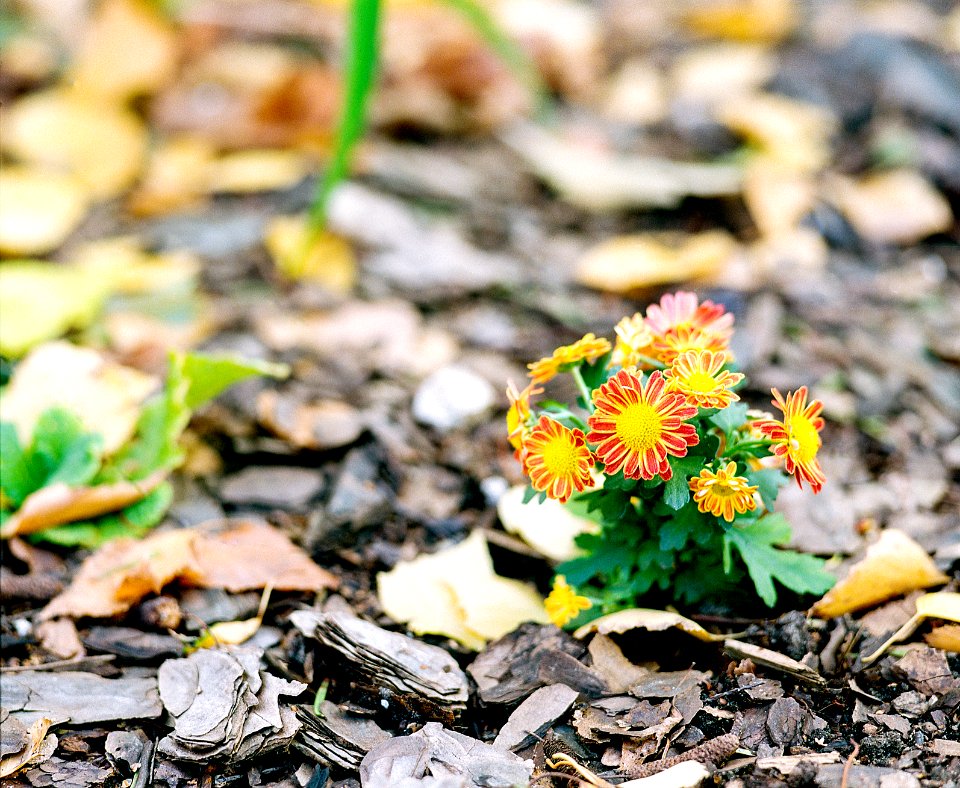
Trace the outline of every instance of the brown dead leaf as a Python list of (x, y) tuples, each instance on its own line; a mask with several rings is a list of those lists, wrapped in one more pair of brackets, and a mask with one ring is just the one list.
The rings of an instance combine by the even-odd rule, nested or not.
[(2, 146), (7, 153), (26, 162), (70, 173), (84, 184), (95, 199), (108, 199), (121, 193), (129, 187), (139, 174), (146, 154), (148, 140), (146, 128), (133, 113), (123, 108), (104, 105), (63, 89), (52, 89), (30, 94), (14, 102), (7, 111)]
[(589, 249), (578, 264), (577, 279), (583, 285), (601, 290), (625, 293), (664, 284), (681, 282), (710, 276), (722, 268), (737, 249), (733, 238), (725, 232), (717, 230), (694, 235), (665, 236), (648, 234), (615, 237)]
[(156, 533), (141, 541), (123, 538), (107, 543), (84, 561), (70, 586), (47, 605), (39, 615), (43, 621), (58, 616), (85, 617), (110, 617), (122, 614), (149, 593), (157, 593), (169, 582), (196, 568), (192, 546), (197, 536), (197, 531), (184, 529)]
[(0, 191), (3, 195), (4, 208), (0, 216), (0, 252), (10, 255), (34, 255), (45, 254), (60, 246), (85, 216), (89, 202), (88, 190), (73, 176), (28, 167), (4, 166), (0, 172)]
[(305, 280), (315, 282), (336, 293), (348, 294), (356, 283), (357, 265), (355, 252), (347, 240), (325, 230), (313, 238), (304, 217), (288, 216), (277, 216), (269, 222), (265, 231), (264, 243), (279, 273), (287, 280)]
[(154, 93), (172, 79), (179, 55), (178, 41), (172, 26), (158, 11), (156, 7), (142, 0), (106, 0), (97, 4), (68, 77), (77, 90), (96, 99), (121, 103), (136, 96)]
[(945, 583), (948, 579), (936, 566), (925, 550), (905, 533), (894, 529), (882, 531), (878, 540), (867, 548), (865, 555), (851, 567), (847, 575), (843, 578), (812, 607), (811, 613), (822, 618), (831, 618), (872, 605), (914, 590)]
[(760, 165), (748, 167), (744, 185), (744, 201), (758, 230), (764, 235), (776, 235), (793, 230), (813, 208), (817, 195), (816, 183), (810, 175)]
[[(36, 421), (45, 410), (57, 406), (66, 408), (78, 417), (87, 431), (100, 433), (103, 437), (105, 454), (110, 454), (125, 444), (132, 435), (144, 401), (160, 386), (159, 378), (113, 363), (96, 351), (59, 341), (47, 343), (36, 348), (20, 363), (2, 395), (4, 420), (15, 424), (22, 445), (30, 443)], [(49, 492), (39, 510), (46, 511), (57, 505), (67, 505), (68, 491)], [(102, 493), (105, 499), (123, 495), (119, 493)], [(78, 509), (85, 509), (87, 503), (77, 503)], [(38, 529), (32, 526), (27, 532)]]
[[(55, 734), (46, 734), (52, 722), (49, 718), (41, 718), (34, 721), (25, 731), (25, 742), (23, 748), (14, 753), (5, 755), (0, 761), (0, 778), (11, 777), (25, 766), (39, 764), (51, 757), (57, 747), (58, 739)], [(23, 727), (19, 721), (12, 718), (3, 719), (4, 726)]]
[(212, 588), (222, 588), (232, 592), (263, 588), (269, 585), (279, 591), (315, 591), (337, 587), (338, 581), (332, 574), (316, 565), (304, 551), (295, 545), (278, 530), (265, 524), (249, 521), (238, 523), (227, 529), (216, 533), (200, 533), (193, 544), (194, 562), (185, 579), (191, 584)]
[(620, 611), (600, 617), (578, 628), (574, 633), (575, 638), (583, 638), (594, 631), (604, 635), (639, 629), (653, 632), (676, 628), (706, 642), (724, 640), (727, 635), (713, 635), (695, 622), (674, 612), (653, 609), (635, 608)]

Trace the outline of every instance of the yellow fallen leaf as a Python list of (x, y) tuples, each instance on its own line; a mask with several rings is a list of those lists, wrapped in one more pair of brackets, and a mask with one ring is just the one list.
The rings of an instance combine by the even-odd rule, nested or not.
[[(916, 613), (905, 623), (886, 641), (873, 652), (863, 657), (862, 661), (864, 665), (869, 665), (882, 655), (893, 644), (909, 637), (926, 618), (936, 618), (960, 623), (960, 593), (954, 592), (939, 592), (922, 595), (916, 599)], [(947, 638), (951, 637), (948, 631)]]
[(192, 253), (184, 250), (155, 254), (144, 252), (137, 237), (130, 236), (101, 239), (84, 244), (76, 249), (71, 257), (72, 262), (80, 273), (90, 278), (109, 282), (111, 291), (128, 295), (149, 294), (180, 288), (193, 290), (201, 267), (199, 259)]
[(249, 193), (289, 188), (300, 182), (311, 170), (309, 159), (302, 153), (290, 150), (264, 149), (241, 151), (225, 154), (207, 164), (207, 186), (211, 192), (232, 193)]
[(878, 540), (867, 548), (865, 555), (851, 567), (848, 573), (812, 607), (811, 613), (822, 618), (833, 618), (886, 600), (916, 590), (947, 582), (948, 578), (936, 566), (925, 550), (902, 531), (889, 529), (882, 532)]
[(960, 653), (960, 625), (954, 624), (948, 624), (932, 629), (924, 638), (928, 645), (946, 651)]
[(911, 170), (899, 169), (855, 180), (837, 176), (828, 182), (827, 195), (841, 210), (861, 236), (871, 242), (881, 244), (911, 244), (935, 233), (948, 231), (953, 225), (953, 215), (949, 202), (936, 188), (919, 173)]
[(60, 341), (42, 345), (33, 350), (17, 367), (0, 400), (4, 420), (14, 424), (21, 442), (25, 445), (30, 441), (36, 421), (45, 410), (57, 406), (70, 410), (78, 417), (87, 431), (100, 433), (103, 437), (105, 454), (110, 454), (125, 444), (132, 435), (143, 404), (147, 397), (159, 388), (160, 382), (156, 377), (109, 361), (96, 351)]
[(47, 718), (41, 718), (34, 721), (27, 729), (28, 740), (24, 748), (17, 752), (6, 755), (0, 760), (0, 778), (10, 777), (26, 766), (39, 764), (48, 759), (54, 752), (58, 743), (58, 738), (54, 734), (46, 735), (52, 721)]
[(103, 101), (121, 103), (132, 97), (156, 92), (174, 77), (179, 48), (176, 35), (169, 21), (158, 12), (156, 7), (142, 0), (105, 0), (96, 5), (90, 22), (81, 40), (81, 45), (66, 79), (79, 91)]
[(395, 620), (404, 623), (416, 634), (437, 634), (454, 638), (468, 648), (479, 650), (487, 641), (508, 633), (525, 621), (546, 623), (548, 619), (540, 596), (533, 587), (515, 580), (501, 577), (495, 574), (484, 535), (475, 530), (467, 539), (457, 545), (398, 564), (390, 571), (377, 574), (378, 596), (385, 612)]
[(18, 166), (4, 166), (0, 172), (0, 193), (3, 197), (3, 210), (0, 214), (0, 252), (11, 255), (34, 255), (47, 253), (58, 247), (76, 227), (86, 214), (89, 203), (88, 190), (76, 179), (67, 175)]
[(575, 638), (582, 638), (595, 631), (601, 634), (621, 633), (636, 629), (640, 629), (653, 632), (676, 628), (706, 642), (725, 640), (730, 635), (713, 635), (694, 621), (674, 612), (651, 609), (635, 608), (620, 611), (597, 618), (574, 631)]
[(51, 89), (30, 94), (14, 102), (6, 112), (4, 135), (0, 143), (7, 153), (23, 161), (64, 171), (73, 175), (84, 184), (95, 199), (107, 199), (118, 195), (131, 185), (140, 172), (147, 149), (147, 132), (142, 122), (130, 111), (89, 100), (63, 89)]
[(545, 499), (542, 503), (534, 499), (524, 504), (525, 485), (516, 485), (502, 495), (497, 504), (498, 515), (506, 531), (519, 535), (522, 539), (545, 556), (555, 561), (569, 560), (583, 553), (573, 540), (580, 534), (597, 532), (599, 525), (593, 521), (576, 515), (567, 507), (555, 500)]
[(238, 645), (245, 642), (255, 635), (261, 626), (272, 590), (272, 586), (267, 586), (262, 595), (257, 615), (251, 619), (233, 621), (217, 622), (206, 629), (202, 635), (191, 644), (188, 652), (201, 648), (208, 648), (220, 645)]
[(577, 266), (577, 280), (582, 284), (596, 289), (624, 293), (669, 283), (681, 282), (709, 276), (720, 270), (736, 251), (736, 243), (730, 235), (722, 231), (711, 231), (700, 234), (666, 236), (647, 234), (614, 237), (588, 250)]
[(110, 283), (83, 275), (71, 266), (29, 261), (0, 263), (0, 352), (7, 356), (19, 357), (36, 345), (49, 339), (57, 338), (71, 329), (84, 327), (90, 323), (101, 309), (110, 291)]
[(817, 186), (812, 176), (782, 168), (775, 168), (756, 164), (748, 168), (744, 183), (744, 201), (758, 230), (764, 235), (785, 233), (794, 230), (803, 218), (813, 209), (817, 196)]
[(215, 157), (216, 151), (210, 142), (196, 137), (184, 136), (166, 141), (151, 151), (145, 172), (138, 186), (129, 199), (128, 206), (132, 213), (141, 216), (158, 215), (198, 205), (208, 190), (208, 167)]
[(776, 42), (788, 36), (797, 24), (798, 16), (793, 0), (701, 0), (687, 6), (684, 17), (687, 26), (696, 33), (707, 36), (747, 41)]
[(265, 232), (264, 243), (279, 272), (288, 280), (306, 280), (316, 282), (336, 293), (349, 293), (355, 284), (356, 276), (356, 258), (353, 249), (345, 239), (325, 231), (311, 240), (305, 217), (289, 216), (278, 216), (269, 222)]

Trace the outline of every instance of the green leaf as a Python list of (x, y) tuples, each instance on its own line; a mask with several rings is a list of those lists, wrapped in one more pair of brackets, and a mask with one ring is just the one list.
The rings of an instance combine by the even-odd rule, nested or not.
[(797, 593), (822, 594), (834, 584), (835, 578), (824, 569), (824, 562), (819, 558), (775, 547), (790, 540), (790, 526), (782, 516), (774, 514), (763, 517), (746, 527), (725, 526), (724, 542), (725, 564), (728, 560), (730, 547), (735, 547), (744, 562), (758, 594), (769, 607), (775, 604), (777, 596), (774, 584), (775, 580)]
[(693, 446), (688, 449), (688, 456), (697, 456), (712, 459), (716, 457), (720, 444), (719, 439), (714, 434), (704, 434), (700, 432), (700, 441), (697, 445)]
[(740, 427), (746, 423), (748, 406), (744, 403), (740, 402), (734, 402), (708, 419), (710, 422), (727, 434)]
[(664, 521), (659, 528), (659, 545), (661, 550), (668, 551), (680, 551), (692, 537), (700, 531), (710, 529), (710, 524), (706, 522), (704, 517), (692, 503), (682, 508), (672, 517)]
[(253, 376), (266, 376), (283, 379), (289, 376), (290, 370), (287, 365), (252, 359), (247, 359), (226, 355), (175, 354), (171, 362), (171, 366), (179, 365), (182, 376), (187, 380), (189, 385), (184, 398), (184, 405), (191, 410), (197, 408), (214, 398), (231, 385)]
[(672, 509), (679, 510), (685, 506), (690, 499), (689, 478), (699, 473), (705, 464), (703, 458), (696, 456), (688, 456), (679, 458), (670, 457), (669, 462), (674, 475), (664, 483), (664, 501)]
[(31, 492), (43, 483), (35, 478), (36, 474), (29, 461), (28, 454), (20, 444), (16, 429), (12, 423), (2, 422), (0, 426), (0, 488), (2, 495), (4, 508), (11, 506), (16, 509)]
[(611, 354), (608, 353), (591, 363), (586, 362), (582, 363), (580, 369), (581, 375), (587, 387), (591, 392), (606, 382), (610, 374), (608, 364)]
[(772, 512), (780, 487), (787, 482), (789, 477), (778, 469), (771, 468), (752, 471), (746, 471), (745, 476), (752, 485), (756, 485), (764, 506), (768, 512)]

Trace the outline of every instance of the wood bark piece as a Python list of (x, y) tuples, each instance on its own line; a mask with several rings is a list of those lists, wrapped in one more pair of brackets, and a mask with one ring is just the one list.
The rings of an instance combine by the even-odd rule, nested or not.
[(494, 746), (511, 751), (518, 749), (540, 738), (543, 733), (569, 710), (580, 693), (560, 683), (550, 686), (540, 688), (529, 697), (512, 713), (494, 741)]
[(389, 734), (381, 729), (374, 721), (343, 711), (333, 703), (326, 701), (320, 705), (319, 716), (310, 707), (297, 707), (297, 716), (303, 727), (297, 747), (315, 759), (324, 762), (332, 763), (346, 769), (357, 770), (363, 758), (372, 748), (390, 738)]
[(25, 671), (12, 674), (0, 673), (0, 696), (13, 717), (27, 724), (41, 717), (47, 717), (55, 724), (82, 725), (113, 720), (148, 719), (159, 717), (163, 710), (155, 677), (126, 677), (107, 679), (90, 673)]

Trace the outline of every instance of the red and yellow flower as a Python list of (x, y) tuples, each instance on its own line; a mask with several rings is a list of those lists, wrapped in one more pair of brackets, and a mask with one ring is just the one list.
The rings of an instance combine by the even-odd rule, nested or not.
[(695, 445), (700, 441), (694, 426), (684, 422), (697, 414), (697, 407), (689, 404), (681, 394), (667, 391), (662, 372), (654, 371), (644, 385), (635, 368), (622, 369), (593, 393), (594, 411), (588, 422), (590, 430), (586, 440), (597, 445), (596, 453), (609, 475), (623, 470), (624, 477), (650, 479), (657, 475), (667, 480), (673, 475), (667, 456), (686, 456), (688, 446)]
[(557, 348), (551, 356), (543, 358), (528, 365), (530, 377), (533, 383), (545, 383), (572, 366), (584, 361), (594, 361), (610, 352), (611, 348), (610, 342), (605, 338), (596, 338), (593, 333), (588, 333), (575, 343)]
[(535, 387), (533, 383), (528, 384), (522, 391), (518, 390), (511, 380), (506, 389), (509, 405), (506, 415), (506, 420), (509, 442), (518, 451), (521, 447), (523, 438), (529, 431), (528, 423), (531, 415), (530, 398), (542, 392), (542, 388)]
[(646, 312), (646, 324), (653, 334), (662, 336), (685, 329), (694, 329), (719, 335), (727, 342), (732, 335), (734, 318), (732, 314), (726, 312), (724, 307), (709, 300), (699, 303), (696, 294), (679, 290), (677, 293), (663, 295), (659, 304), (650, 305)]
[(703, 329), (685, 326), (664, 335), (655, 336), (651, 348), (652, 355), (658, 360), (667, 365), (673, 364), (678, 357), (684, 353), (709, 351), (718, 354), (722, 354), (728, 362), (733, 358), (728, 349), (728, 338), (722, 334)]
[(590, 608), (592, 604), (588, 598), (576, 594), (575, 589), (568, 585), (564, 576), (558, 575), (554, 580), (552, 589), (544, 603), (547, 614), (552, 623), (559, 627), (564, 627), (581, 612)]
[(642, 366), (638, 362), (637, 354), (649, 355), (649, 348), (653, 341), (653, 335), (642, 314), (637, 313), (630, 317), (625, 317), (614, 327), (617, 338), (610, 363), (623, 367), (628, 366)]
[(686, 351), (677, 357), (670, 368), (663, 373), (668, 383), (668, 390), (680, 392), (689, 403), (704, 408), (724, 408), (740, 398), (731, 388), (744, 379), (744, 374), (727, 371), (722, 369), (726, 361), (726, 354), (705, 350), (700, 351)]
[(529, 476), (533, 489), (544, 493), (550, 498), (565, 502), (576, 492), (580, 492), (593, 484), (591, 472), (594, 462), (592, 454), (586, 443), (584, 433), (578, 429), (572, 430), (543, 414), (538, 422), (523, 439), (520, 459), (524, 472)]
[(794, 475), (800, 488), (806, 481), (815, 493), (819, 492), (826, 480), (817, 456), (822, 443), (819, 432), (824, 428), (824, 421), (821, 415), (823, 404), (817, 399), (807, 404), (808, 388), (804, 386), (784, 398), (777, 389), (773, 389), (773, 404), (784, 413), (782, 421), (771, 420), (756, 423), (756, 428), (773, 443), (771, 448), (774, 455), (784, 460), (786, 471)]
[(756, 501), (754, 496), (759, 487), (750, 485), (748, 480), (744, 477), (736, 475), (737, 464), (731, 461), (715, 472), (706, 467), (696, 476), (689, 480), (689, 487), (700, 512), (708, 513), (732, 522), (737, 513), (742, 514), (756, 509)]

